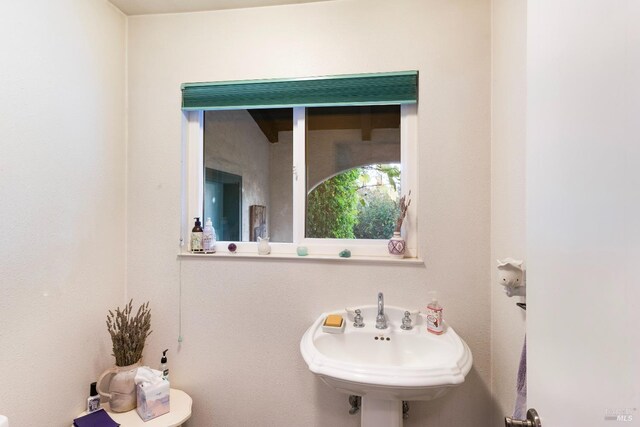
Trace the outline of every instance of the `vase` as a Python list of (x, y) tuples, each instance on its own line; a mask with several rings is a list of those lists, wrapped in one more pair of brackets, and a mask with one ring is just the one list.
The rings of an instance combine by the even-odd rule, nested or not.
[[(136, 388), (134, 380), (136, 374), (137, 368), (141, 366), (142, 358), (137, 363), (123, 367), (115, 366), (102, 373), (98, 380), (98, 391), (100, 395), (109, 399), (109, 405), (112, 412), (126, 412), (136, 408), (137, 404), (136, 399)], [(112, 375), (109, 382), (108, 389), (107, 393), (101, 388), (103, 380), (110, 375)]]
[(401, 237), (400, 232), (395, 231), (388, 243), (388, 249), (389, 253), (392, 257), (399, 258), (404, 258), (406, 248), (406, 244), (405, 240)]
[(269, 237), (261, 238), (262, 237), (257, 237), (258, 245), (258, 251), (259, 255), (266, 255), (270, 254), (271, 250), (271, 247), (269, 243)]

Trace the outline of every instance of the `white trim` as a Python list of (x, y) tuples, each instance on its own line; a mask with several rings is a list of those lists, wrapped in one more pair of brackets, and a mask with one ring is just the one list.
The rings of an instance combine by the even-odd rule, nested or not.
[(407, 194), (411, 190), (411, 202), (402, 229), (402, 235), (406, 241), (406, 257), (418, 257), (417, 248), (417, 213), (418, 197), (419, 193), (418, 188), (418, 161), (417, 108), (417, 104), (401, 105), (401, 189), (403, 194)]
[[(194, 217), (201, 217), (203, 213), (203, 169), (204, 115), (203, 111), (189, 111), (183, 113), (183, 147), (182, 147), (184, 159), (183, 165), (184, 181), (187, 188), (183, 188), (183, 206), (186, 205), (186, 209), (183, 207), (182, 230), (182, 250), (188, 252), (190, 242), (189, 236)], [(184, 199), (186, 193), (186, 201)]]
[[(212, 254), (198, 254), (186, 252), (178, 253), (178, 258), (210, 260), (230, 260), (234, 259), (239, 260), (261, 260), (267, 262), (272, 262), (280, 260), (294, 260), (312, 262), (331, 262), (351, 264), (353, 263), (386, 264), (390, 264), (412, 266), (424, 266), (424, 260), (417, 258), (394, 258), (387, 255), (383, 257), (373, 256), (356, 255), (349, 258), (344, 258), (334, 255), (321, 255), (313, 254), (305, 256), (299, 256), (294, 253), (273, 253), (266, 255), (258, 255), (255, 242), (243, 242), (246, 243), (253, 243), (253, 251), (249, 252), (237, 252), (233, 254), (224, 249)], [(291, 244), (285, 244), (289, 246), (294, 246)]]
[(329, 255), (337, 256), (342, 250), (349, 249), (354, 255), (371, 257), (389, 257), (387, 246), (389, 241), (385, 239), (348, 239), (316, 238), (305, 238), (299, 245), (308, 247), (310, 253), (324, 256)]
[(305, 152), (306, 148), (306, 108), (302, 107), (297, 107), (293, 109), (293, 158), (293, 210), (293, 244), (304, 241), (306, 218), (306, 156)]
[(188, 126), (189, 115), (192, 113), (182, 111), (181, 120), (181, 194), (180, 201), (181, 205), (180, 228), (180, 240), (179, 238), (180, 251), (188, 251), (188, 231), (188, 214), (187, 216), (188, 208), (189, 178), (188, 169), (188, 152), (187, 148), (189, 139), (188, 136)]

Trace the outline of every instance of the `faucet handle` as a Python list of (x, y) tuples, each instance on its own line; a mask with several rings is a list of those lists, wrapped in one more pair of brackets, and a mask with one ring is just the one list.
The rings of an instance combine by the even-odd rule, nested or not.
[(360, 309), (356, 309), (355, 312), (355, 314), (353, 326), (357, 328), (361, 328), (365, 326), (363, 322), (363, 318), (361, 314), (361, 310)]
[(410, 315), (411, 317), (411, 312), (405, 310), (404, 315), (402, 322), (401, 329), (406, 330), (410, 330), (413, 328), (411, 324), (412, 322)]

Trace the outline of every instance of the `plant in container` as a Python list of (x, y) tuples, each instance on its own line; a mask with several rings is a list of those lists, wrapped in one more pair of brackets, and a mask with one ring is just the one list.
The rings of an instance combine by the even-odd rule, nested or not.
[[(119, 307), (114, 311), (109, 310), (106, 323), (108, 331), (111, 337), (113, 346), (113, 355), (116, 360), (115, 366), (103, 373), (98, 380), (98, 390), (100, 395), (109, 398), (110, 407), (113, 412), (126, 412), (136, 407), (136, 393), (134, 379), (137, 368), (141, 365), (141, 361), (146, 339), (151, 333), (149, 302), (142, 304), (134, 315), (132, 300), (121, 311)], [(109, 375), (113, 375), (109, 383), (108, 392), (104, 391), (101, 387), (103, 379)]]

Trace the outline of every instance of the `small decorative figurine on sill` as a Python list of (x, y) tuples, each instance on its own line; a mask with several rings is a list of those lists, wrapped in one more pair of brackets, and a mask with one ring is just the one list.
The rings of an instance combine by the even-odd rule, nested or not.
[(393, 237), (388, 241), (388, 250), (390, 255), (397, 258), (404, 258), (406, 249), (406, 242), (401, 236), (401, 228), (411, 202), (410, 196), (412, 191), (409, 191), (409, 193), (401, 198), (398, 205), (399, 212)]
[(259, 236), (257, 237), (258, 245), (258, 254), (261, 255), (266, 255), (270, 254), (271, 250), (271, 247), (269, 243), (269, 237), (265, 237), (263, 238)]

